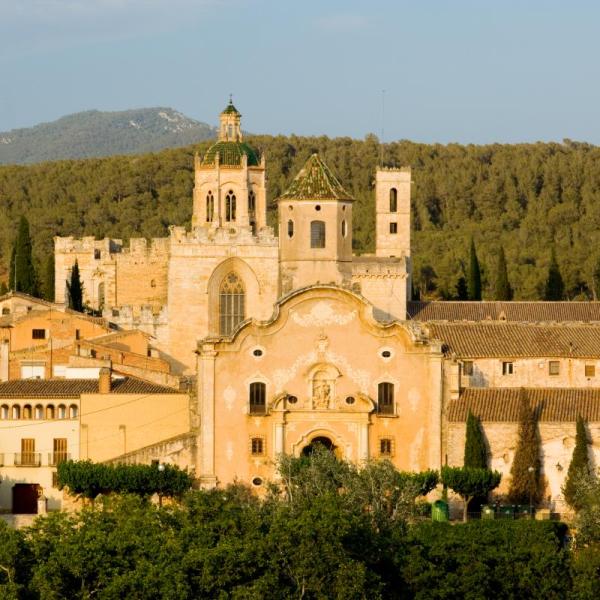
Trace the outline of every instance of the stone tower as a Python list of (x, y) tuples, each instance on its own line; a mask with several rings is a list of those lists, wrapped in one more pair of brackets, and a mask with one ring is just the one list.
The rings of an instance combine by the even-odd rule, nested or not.
[(410, 258), (410, 208), (411, 186), (411, 171), (409, 166), (398, 169), (390, 168), (378, 168), (376, 172), (376, 257), (403, 257)]
[(259, 161), (258, 155), (251, 146), (243, 141), (241, 127), (241, 115), (231, 101), (220, 116), (219, 139), (207, 152), (202, 159), (196, 154), (195, 161), (195, 181), (193, 203), (192, 228), (202, 228), (211, 229), (226, 228), (230, 230), (248, 229), (254, 233), (266, 225), (266, 184), (264, 155)]
[(352, 266), (352, 198), (317, 154), (313, 154), (285, 192), (278, 198), (281, 283), (283, 293), (309, 285), (320, 283), (344, 284), (350, 282)]

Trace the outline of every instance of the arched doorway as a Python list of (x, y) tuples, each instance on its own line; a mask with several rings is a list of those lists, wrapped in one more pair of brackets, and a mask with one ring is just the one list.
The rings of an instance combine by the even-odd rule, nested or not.
[(323, 448), (331, 452), (335, 453), (336, 447), (333, 443), (331, 439), (325, 436), (317, 436), (311, 440), (309, 444), (303, 448), (302, 453), (303, 456), (310, 456), (314, 452), (316, 448)]

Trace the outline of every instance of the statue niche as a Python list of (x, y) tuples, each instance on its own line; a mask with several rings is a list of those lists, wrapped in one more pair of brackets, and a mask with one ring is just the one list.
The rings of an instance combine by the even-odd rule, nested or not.
[(328, 365), (321, 365), (312, 372), (312, 408), (316, 410), (323, 410), (335, 408), (335, 383), (340, 374), (336, 368)]

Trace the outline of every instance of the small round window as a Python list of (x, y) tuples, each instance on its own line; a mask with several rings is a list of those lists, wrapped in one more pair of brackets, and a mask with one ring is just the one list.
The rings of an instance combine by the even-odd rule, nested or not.
[(353, 405), (355, 402), (355, 398), (351, 396), (347, 396), (349, 397), (346, 397), (345, 401), (347, 405)]
[(262, 478), (258, 477), (254, 477), (252, 480), (252, 484), (257, 487), (262, 485), (263, 481)]
[(320, 211), (321, 210), (321, 206), (320, 205), (316, 205), (315, 208), (316, 211)]
[(256, 349), (253, 351), (253, 355), (256, 357), (259, 357), (263, 355), (263, 351), (260, 349)]
[(381, 354), (383, 358), (390, 358), (391, 356), (391, 352), (388, 350), (383, 350)]
[(384, 363), (389, 361), (393, 358), (394, 354), (394, 352), (393, 348), (387, 347), (382, 347), (384, 348), (379, 348), (378, 352), (379, 356), (383, 359)]
[(287, 398), (287, 402), (290, 404), (296, 404), (298, 400), (296, 396), (288, 396)]

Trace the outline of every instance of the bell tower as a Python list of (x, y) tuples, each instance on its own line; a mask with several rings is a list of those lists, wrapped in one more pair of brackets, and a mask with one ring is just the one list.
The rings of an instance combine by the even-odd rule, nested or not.
[(353, 198), (345, 190), (332, 172), (317, 154), (313, 154), (307, 161), (290, 186), (278, 199), (280, 253), (280, 261), (283, 293), (305, 286), (320, 283), (325, 284), (330, 283), (341, 284), (350, 282), (352, 267), (352, 208)]
[(264, 155), (260, 157), (253, 147), (244, 142), (241, 127), (241, 115), (230, 98), (229, 103), (221, 113), (217, 142), (211, 146), (203, 157), (195, 155), (195, 179), (193, 205), (192, 228), (201, 228), (207, 230), (225, 229), (229, 233), (233, 232), (248, 231), (254, 235), (267, 226), (266, 215), (267, 210), (265, 162)]

